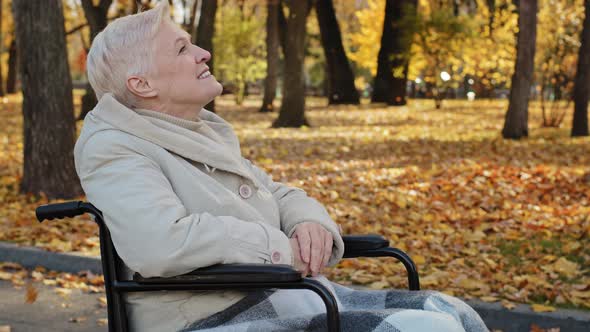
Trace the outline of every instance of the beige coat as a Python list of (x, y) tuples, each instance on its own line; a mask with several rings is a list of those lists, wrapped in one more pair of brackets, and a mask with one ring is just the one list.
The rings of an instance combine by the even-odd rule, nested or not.
[[(306, 195), (304, 191), (275, 182), (266, 174), (241, 156), (239, 142), (230, 125), (218, 116), (205, 110), (200, 111), (200, 119), (193, 122), (146, 110), (132, 110), (122, 105), (112, 95), (108, 94), (101, 98), (97, 106), (85, 119), (83, 128), (74, 150), (76, 169), (88, 200), (102, 211), (111, 234), (115, 248), (125, 264), (125, 272), (128, 278), (136, 271), (146, 277), (179, 275), (198, 268), (220, 263), (249, 263), (292, 264), (293, 258), (288, 238), (297, 224), (306, 221), (317, 222), (330, 231), (334, 238), (333, 254), (330, 260), (331, 266), (339, 261), (343, 253), (343, 243), (337, 227), (321, 204)], [(198, 319), (203, 318), (226, 308), (243, 297), (241, 292), (162, 292), (134, 293), (127, 296), (131, 327), (138, 331), (175, 331)]]

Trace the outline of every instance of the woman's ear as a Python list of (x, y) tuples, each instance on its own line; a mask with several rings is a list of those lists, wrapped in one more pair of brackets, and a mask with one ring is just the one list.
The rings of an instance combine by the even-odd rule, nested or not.
[(157, 96), (157, 92), (149, 83), (144, 77), (136, 76), (128, 76), (126, 83), (127, 89), (136, 96), (144, 98), (148, 98)]

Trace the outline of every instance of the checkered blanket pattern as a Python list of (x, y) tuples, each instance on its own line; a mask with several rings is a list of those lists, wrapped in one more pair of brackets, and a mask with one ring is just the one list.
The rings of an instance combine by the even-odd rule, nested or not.
[[(472, 332), (489, 331), (477, 313), (465, 303), (455, 298), (438, 292), (430, 291), (382, 290), (381, 291), (357, 290), (333, 283), (321, 277), (316, 279), (328, 287), (337, 299), (341, 320), (341, 331), (357, 332), (363, 331), (420, 332), (434, 331), (439, 332), (463, 331)], [(327, 331), (327, 324), (324, 304), (316, 294), (307, 290), (268, 290), (249, 293), (246, 297), (227, 309), (202, 320), (195, 322), (182, 331), (231, 331), (240, 332), (275, 331)]]

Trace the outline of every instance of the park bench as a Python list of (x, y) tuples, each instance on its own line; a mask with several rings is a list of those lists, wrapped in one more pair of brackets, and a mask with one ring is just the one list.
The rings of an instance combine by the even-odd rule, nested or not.
[[(274, 288), (279, 289), (308, 289), (320, 296), (326, 306), (328, 331), (339, 331), (340, 324), (337, 303), (330, 291), (320, 283), (310, 278), (302, 277), (300, 273), (288, 265), (254, 264), (223, 264), (198, 269), (186, 274), (167, 278), (145, 278), (135, 272), (132, 280), (124, 280), (119, 268), (121, 261), (112, 243), (111, 237), (102, 217), (101, 211), (89, 203), (80, 201), (67, 202), (40, 206), (36, 209), (36, 215), (39, 222), (56, 218), (61, 219), (89, 213), (99, 227), (101, 257), (107, 302), (108, 320), (108, 330), (120, 332), (128, 331), (127, 318), (123, 296), (126, 292), (198, 290), (225, 290), (230, 289), (241, 290), (264, 289)], [(399, 249), (389, 247), (389, 241), (379, 235), (364, 235), (352, 236), (343, 236), (345, 247), (344, 258), (363, 257), (393, 257), (402, 262), (408, 273), (409, 290), (419, 290), (419, 277), (414, 263), (408, 255)]]

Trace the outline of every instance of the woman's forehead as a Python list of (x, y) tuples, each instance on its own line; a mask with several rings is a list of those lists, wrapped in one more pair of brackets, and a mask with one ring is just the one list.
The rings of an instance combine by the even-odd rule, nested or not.
[(177, 50), (183, 42), (181, 41), (186, 41), (190, 42), (191, 36), (183, 30), (176, 26), (172, 23), (163, 23), (156, 35), (153, 41), (153, 50), (156, 56), (163, 56), (167, 57), (172, 56), (177, 54)]
[(175, 47), (178, 42), (184, 40), (189, 40), (190, 42), (191, 37), (188, 33), (177, 26), (174, 23), (166, 22), (162, 24), (162, 25), (156, 36), (156, 41), (160, 46)]

